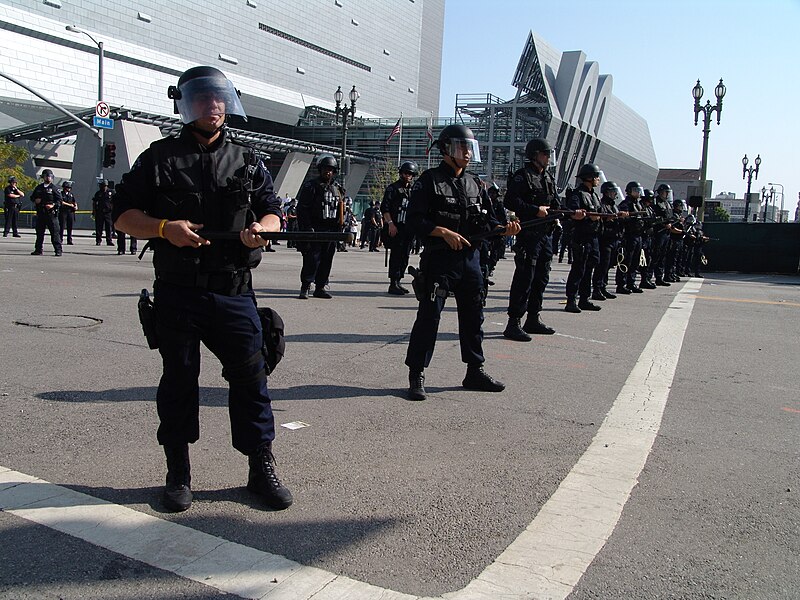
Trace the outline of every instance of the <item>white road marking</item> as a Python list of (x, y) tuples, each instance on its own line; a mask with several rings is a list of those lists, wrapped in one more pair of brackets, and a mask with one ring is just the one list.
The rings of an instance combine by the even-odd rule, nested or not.
[(581, 341), (586, 341), (591, 343), (606, 344), (608, 342), (593, 339), (589, 338), (583, 338), (569, 335), (556, 332), (556, 336), (564, 337), (569, 339), (573, 339)]
[(589, 447), (525, 531), (480, 575), (462, 590), (445, 596), (449, 600), (520, 600), (524, 598), (562, 599), (569, 595), (611, 535), (643, 468), (656, 437), (673, 380), (685, 333), (694, 306), (695, 295), (702, 283), (696, 280), (687, 282), (678, 293), (657, 326), (622, 389)]
[[(701, 281), (689, 280), (678, 293), (652, 335), (592, 443), (525, 531), (490, 565), (464, 589), (441, 596), (447, 600), (519, 600), (535, 598), (567, 598), (612, 533), (649, 454), (657, 434), (671, 386), (684, 337)], [(0, 510), (54, 529), (125, 556), (240, 597), (271, 600), (424, 600), (419, 597), (387, 590), (248, 547), (106, 501), (0, 466)]]

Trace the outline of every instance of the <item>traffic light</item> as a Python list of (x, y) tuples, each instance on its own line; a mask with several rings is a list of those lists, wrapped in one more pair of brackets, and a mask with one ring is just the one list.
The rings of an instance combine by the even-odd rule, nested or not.
[(106, 168), (114, 167), (116, 160), (116, 145), (113, 143), (108, 143), (104, 145), (103, 163), (103, 167)]

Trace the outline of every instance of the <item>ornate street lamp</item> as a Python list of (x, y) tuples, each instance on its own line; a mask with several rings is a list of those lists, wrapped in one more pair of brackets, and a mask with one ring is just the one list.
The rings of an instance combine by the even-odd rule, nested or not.
[(783, 184), (777, 183), (771, 183), (771, 182), (767, 184), (770, 186), (780, 186), (781, 190), (780, 189), (781, 201), (781, 206), (779, 215), (778, 222), (782, 222), (782, 218), (784, 207), (784, 188)]
[(745, 154), (742, 160), (743, 168), (743, 179), (747, 178), (747, 190), (745, 200), (744, 222), (748, 222), (750, 197), (751, 184), (753, 177), (757, 178), (761, 162), (760, 155), (758, 155), (754, 162), (755, 166), (748, 167), (748, 156)]
[(342, 181), (346, 182), (347, 169), (346, 154), (348, 123), (348, 117), (350, 124), (354, 123), (354, 115), (356, 108), (356, 103), (360, 97), (359, 93), (356, 89), (354, 84), (348, 95), (350, 101), (350, 105), (343, 104), (344, 94), (339, 85), (334, 95), (335, 105), (335, 123), (338, 124), (340, 116), (342, 117), (342, 130), (341, 165)]
[(726, 93), (726, 89), (721, 78), (714, 90), (717, 101), (716, 105), (711, 105), (710, 100), (703, 106), (700, 104), (704, 91), (698, 78), (696, 85), (692, 88), (692, 95), (694, 99), (694, 112), (695, 116), (694, 121), (695, 127), (698, 123), (698, 117), (701, 112), (704, 116), (703, 145), (701, 164), (701, 189), (702, 201), (699, 212), (698, 218), (701, 222), (704, 218), (707, 169), (708, 140), (710, 131), (711, 119), (712, 113), (716, 111), (717, 115), (717, 124), (719, 125), (721, 116), (722, 104), (722, 100)]

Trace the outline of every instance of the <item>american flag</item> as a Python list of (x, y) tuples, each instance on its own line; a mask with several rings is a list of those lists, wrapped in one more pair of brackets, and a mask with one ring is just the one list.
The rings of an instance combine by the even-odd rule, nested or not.
[(394, 136), (399, 134), (401, 130), (401, 119), (399, 119), (386, 140), (385, 144), (388, 145), (391, 140)]

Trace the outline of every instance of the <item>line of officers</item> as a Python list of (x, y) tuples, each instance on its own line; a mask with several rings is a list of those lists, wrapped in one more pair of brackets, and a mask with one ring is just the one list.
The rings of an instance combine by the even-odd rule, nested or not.
[[(43, 255), (44, 233), (48, 232), (55, 256), (60, 257), (63, 253), (63, 243), (73, 245), (73, 230), (79, 203), (72, 192), (73, 182), (68, 180), (63, 181), (60, 188), (54, 184), (54, 175), (52, 169), (44, 169), (40, 176), (43, 181), (35, 187), (30, 196), (35, 214), (35, 245), (31, 255)], [(114, 195), (106, 179), (98, 181), (99, 190), (94, 194), (92, 201), (92, 217), (95, 221), (96, 246), (100, 246), (104, 232), (107, 245), (113, 246), (112, 235), (117, 237), (118, 254), (125, 254), (125, 233), (113, 231), (111, 216)], [(17, 178), (11, 175), (4, 191), (4, 203), (5, 219), (4, 238), (13, 230), (13, 237), (21, 237), (18, 231), (18, 216), (21, 209), (24, 192), (17, 187)], [(137, 239), (130, 237), (130, 253), (135, 254), (137, 247)]]
[[(571, 233), (572, 264), (566, 283), (566, 312), (600, 311), (599, 302), (677, 282), (689, 272), (698, 277), (703, 245), (709, 240), (693, 215), (684, 216), (683, 200), (673, 200), (670, 186), (661, 184), (654, 193), (633, 180), (625, 186), (625, 196), (614, 182), (600, 183), (603, 176), (597, 164), (583, 164), (577, 175), (578, 185), (560, 197), (552, 173), (553, 149), (545, 138), (532, 139), (525, 147), (526, 165), (511, 175), (504, 199), (496, 183), (488, 185), (464, 170), (471, 159), (480, 161), (478, 147), (470, 130), (463, 126), (448, 126), (436, 142), (444, 161), (438, 168), (428, 170), (412, 185), (418, 169), (411, 161), (401, 164), (399, 180), (387, 187), (381, 208), (392, 241), (389, 271), (390, 293), (397, 293), (408, 262), (409, 246), (415, 234), (425, 240), (419, 270), (415, 275), (414, 287), (420, 306), (412, 332), (406, 360), (409, 371), (409, 399), (425, 400), (424, 371), (431, 361), (444, 299), (454, 295), (458, 305), (459, 335), (462, 357), (468, 368), (463, 385), (468, 389), (499, 392), (505, 387), (483, 371), (482, 337), (483, 307), (493, 268), (506, 250), (504, 236), (512, 235), (515, 267), (509, 294), (508, 323), (502, 335), (514, 341), (531, 342), (531, 334), (555, 334), (555, 330), (542, 322), (540, 314), (554, 251), (553, 232), (559, 226)], [(469, 238), (492, 230), (499, 234), (472, 245)], [(613, 285), (609, 286), (610, 269), (614, 270)]]

